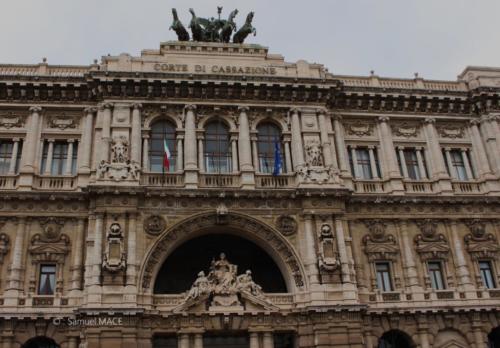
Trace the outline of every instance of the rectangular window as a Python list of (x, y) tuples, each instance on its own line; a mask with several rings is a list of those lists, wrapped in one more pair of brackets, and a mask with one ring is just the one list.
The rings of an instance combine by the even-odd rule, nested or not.
[(349, 152), (349, 157), (352, 175), (360, 179), (370, 180), (379, 177), (379, 174), (377, 154), (375, 150), (373, 150), (373, 155), (375, 162), (375, 168), (377, 168), (377, 173), (373, 173), (370, 158), (370, 150), (367, 148), (361, 148), (363, 147), (354, 149), (356, 161), (354, 161), (353, 156), (353, 152), (352, 148)]
[(404, 152), (404, 157), (409, 177), (414, 180), (420, 180), (422, 177), (419, 169), (416, 150), (414, 149), (405, 149)]
[(55, 291), (56, 271), (56, 265), (50, 264), (41, 264), (40, 267), (39, 281), (38, 290), (38, 295), (54, 295)]
[[(44, 144), (42, 157), (41, 170), (42, 175), (47, 172), (47, 167), (50, 162), (50, 169), (48, 170), (49, 174), (54, 176), (58, 176), (66, 174), (66, 169), (68, 165), (69, 161), (68, 156), (69, 143), (65, 141), (56, 141), (52, 143), (52, 156), (50, 159), (48, 158), (49, 154), (50, 142), (45, 142)], [(77, 165), (78, 143), (73, 141), (72, 146), (72, 153), (70, 173), (75, 176), (77, 169)]]
[(0, 140), (0, 174), (7, 174), (9, 170), (12, 156), (13, 146), (13, 142), (11, 141)]
[[(474, 171), (472, 167), (472, 163), (468, 151), (463, 152), (461, 149), (450, 149), (449, 152), (449, 160), (445, 150), (443, 150), (443, 154), (448, 172), (450, 176), (454, 179), (462, 181), (466, 181), (474, 179), (473, 175)], [(465, 156), (468, 163), (469, 168), (466, 167), (464, 156)], [(470, 168), (470, 175), (467, 173)]]
[(438, 290), (442, 290), (446, 288), (443, 275), (441, 262), (437, 261), (429, 261), (428, 264), (428, 271), (431, 282), (431, 285), (433, 289)]
[(375, 264), (377, 285), (378, 289), (385, 292), (392, 291), (394, 291), (393, 290), (390, 271), (390, 266), (389, 262), (376, 262)]
[(496, 286), (493, 274), (491, 262), (489, 261), (479, 261), (479, 267), (481, 275), (484, 285), (487, 289), (491, 289), (496, 288)]

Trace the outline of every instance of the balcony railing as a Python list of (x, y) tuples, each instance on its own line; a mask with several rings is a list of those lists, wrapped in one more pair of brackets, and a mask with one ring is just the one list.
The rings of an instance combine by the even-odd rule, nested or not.
[(413, 180), (405, 180), (403, 183), (405, 190), (406, 193), (412, 193), (421, 194), (419, 193), (429, 194), (434, 192), (434, 187), (432, 182), (420, 180), (419, 181)]
[(452, 185), (454, 193), (457, 194), (479, 194), (483, 193), (483, 184), (478, 182), (468, 181), (452, 181)]
[(240, 178), (239, 174), (200, 174), (200, 187), (233, 188), (240, 187)]
[(383, 193), (385, 192), (385, 183), (381, 181), (375, 180), (355, 180), (353, 184), (355, 192), (358, 193), (374, 194)]
[(274, 176), (269, 174), (255, 174), (255, 181), (256, 187), (261, 188), (287, 188), (294, 187), (296, 184), (295, 175), (290, 175), (290, 174)]
[(77, 177), (49, 176), (37, 176), (34, 180), (34, 188), (41, 190), (73, 190), (77, 188)]
[(17, 188), (18, 181), (18, 177), (16, 176), (0, 176), (0, 189), (5, 190), (12, 190)]
[(150, 186), (178, 187), (184, 186), (184, 174), (166, 173), (165, 174), (159, 173), (145, 173), (141, 175), (141, 185)]

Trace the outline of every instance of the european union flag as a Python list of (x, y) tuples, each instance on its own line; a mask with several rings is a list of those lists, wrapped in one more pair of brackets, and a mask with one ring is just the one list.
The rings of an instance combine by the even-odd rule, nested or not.
[(281, 171), (282, 166), (282, 162), (280, 148), (280, 144), (276, 139), (275, 143), (274, 160), (274, 167), (272, 175), (275, 176), (279, 175)]

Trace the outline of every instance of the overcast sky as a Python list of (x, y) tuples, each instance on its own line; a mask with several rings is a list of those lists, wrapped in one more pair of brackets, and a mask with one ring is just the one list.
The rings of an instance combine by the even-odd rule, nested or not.
[(189, 7), (193, 7), (199, 17), (216, 16), (216, 6), (222, 4), (224, 17), (236, 7), (240, 12), (235, 21), (241, 26), (248, 12), (255, 11), (254, 23), (258, 36), (249, 38), (248, 42), (268, 46), (271, 53), (283, 54), (288, 62), (301, 59), (324, 64), (335, 74), (368, 75), (371, 69), (379, 76), (412, 77), (415, 72), (428, 79), (454, 79), (468, 65), (500, 66), (500, 0), (160, 0), (1, 0), (0, 17), (0, 63), (37, 63), (47, 56), (49, 64), (90, 64), (93, 60), (109, 53), (113, 55), (126, 52), (136, 56), (144, 48), (159, 48), (159, 42), (176, 39), (175, 33), (168, 30), (172, 20), (171, 8), (175, 6), (186, 28), (190, 20)]

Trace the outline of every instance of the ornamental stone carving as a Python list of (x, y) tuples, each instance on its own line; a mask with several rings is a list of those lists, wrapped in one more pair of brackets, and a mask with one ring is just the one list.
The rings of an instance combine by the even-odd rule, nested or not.
[(306, 153), (306, 164), (310, 167), (319, 167), (323, 166), (323, 158), (322, 147), (318, 141), (313, 140), (306, 143), (305, 147)]
[(127, 180), (138, 180), (140, 175), (141, 167), (137, 162), (128, 160), (129, 152), (129, 144), (127, 140), (124, 136), (120, 136), (113, 139), (111, 150), (111, 163), (102, 160), (99, 164), (96, 171), (98, 179), (107, 179), (116, 181)]
[(227, 260), (225, 253), (221, 253), (218, 260), (213, 259), (210, 266), (210, 272), (206, 276), (203, 270), (199, 272), (197, 277), (187, 294), (183, 303), (174, 309), (175, 312), (184, 311), (199, 304), (204, 309), (208, 306), (208, 311), (226, 311), (231, 310), (242, 311), (249, 305), (245, 302), (249, 302), (255, 306), (270, 309), (273, 307), (266, 298), (260, 286), (253, 281), (252, 276), (252, 272), (249, 270), (242, 274), (238, 275), (238, 267)]
[(318, 264), (320, 271), (327, 272), (332, 272), (338, 269), (340, 266), (339, 256), (335, 249), (334, 237), (333, 235), (331, 226), (327, 224), (323, 224), (320, 229), (319, 243)]
[(465, 130), (464, 126), (458, 125), (442, 125), (437, 127), (437, 128), (439, 134), (442, 138), (459, 139), (464, 137), (464, 130)]
[(126, 163), (128, 159), (128, 150), (129, 146), (128, 142), (124, 136), (120, 136), (113, 139), (111, 150), (112, 154), (112, 163)]
[(3, 263), (4, 258), (7, 253), (9, 252), (10, 246), (10, 239), (8, 235), (4, 233), (0, 233), (0, 264)]
[(60, 228), (56, 225), (52, 225), (52, 223), (48, 223), (41, 234), (40, 233), (36, 234), (32, 237), (30, 245), (28, 249), (32, 257), (34, 263), (47, 262), (55, 262), (59, 264), (64, 263), (65, 257), (70, 252), (70, 240), (67, 235), (60, 233)]
[(25, 118), (26, 117), (17, 115), (12, 112), (8, 112), (7, 114), (1, 115), (0, 113), (0, 127), (6, 128), (7, 129), (16, 128), (20, 128), (24, 126), (25, 122)]
[(373, 125), (366, 122), (363, 122), (359, 120), (358, 121), (351, 123), (346, 123), (345, 126), (346, 131), (347, 135), (353, 135), (359, 137), (369, 136), (373, 134)]
[(64, 115), (60, 115), (62, 116), (53, 116), (49, 119), (48, 123), (48, 127), (51, 128), (57, 128), (61, 130), (64, 130), (68, 128), (76, 128), (76, 125), (75, 118), (70, 116)]
[(423, 262), (431, 259), (448, 259), (450, 248), (445, 236), (437, 233), (437, 221), (430, 219), (424, 219), (422, 220), (417, 220), (416, 222), (422, 233), (416, 236), (414, 240), (416, 245), (416, 250)]
[(296, 233), (297, 231), (297, 223), (296, 221), (293, 217), (289, 216), (283, 215), (277, 218), (276, 225), (279, 231), (285, 236), (290, 236)]
[(478, 219), (474, 219), (470, 220), (465, 220), (465, 224), (469, 227), (471, 233), (465, 236), (464, 239), (466, 245), (466, 249), (474, 260), (482, 259), (487, 258), (497, 258), (500, 250), (500, 248), (498, 245), (497, 238), (492, 234), (486, 232), (486, 227), (485, 222)]
[[(290, 275), (299, 289), (305, 286), (303, 272), (299, 260), (293, 249), (279, 233), (263, 223), (247, 216), (235, 213), (228, 213), (227, 226), (246, 232), (250, 236), (264, 240), (275, 250), (284, 263)], [(208, 227), (217, 225), (217, 216), (213, 213), (207, 213), (198, 215), (193, 218), (175, 225), (156, 242), (145, 262), (142, 281), (142, 286), (145, 290), (150, 288), (154, 273), (160, 266), (166, 251), (170, 250), (178, 239)]]
[(61, 233), (61, 230), (64, 225), (64, 220), (55, 218), (54, 217), (45, 218), (40, 221), (40, 225), (42, 229), (42, 232), (40, 236), (40, 239), (45, 242), (49, 242), (58, 240)]
[(399, 248), (393, 235), (389, 234), (386, 234), (386, 225), (384, 221), (380, 220), (365, 220), (364, 222), (369, 231), (369, 234), (365, 235), (362, 240), (364, 245), (364, 251), (368, 257), (369, 261), (384, 260), (396, 260), (399, 253)]
[(409, 138), (415, 137), (418, 135), (418, 131), (419, 129), (417, 125), (404, 122), (404, 123), (392, 125), (391, 127), (393, 136)]
[(119, 223), (114, 222), (110, 226), (106, 238), (106, 249), (105, 251), (102, 265), (103, 269), (113, 273), (126, 269), (126, 254), (124, 250), (123, 237), (123, 232), (121, 227)]
[(152, 215), (148, 217), (147, 217), (144, 222), (144, 228), (145, 232), (151, 235), (157, 235), (161, 234), (164, 230), (166, 226), (166, 222), (164, 218), (162, 216), (158, 215)]

